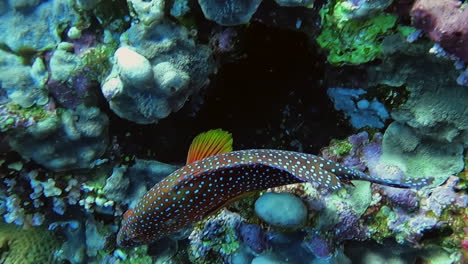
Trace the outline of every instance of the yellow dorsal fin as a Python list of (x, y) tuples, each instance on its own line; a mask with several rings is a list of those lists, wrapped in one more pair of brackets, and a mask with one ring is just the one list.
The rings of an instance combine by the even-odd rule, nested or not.
[(194, 138), (191, 145), (188, 153), (186, 165), (202, 159), (219, 154), (228, 152), (232, 151), (232, 144), (233, 142), (232, 135), (228, 132), (221, 129), (214, 129), (200, 134)]

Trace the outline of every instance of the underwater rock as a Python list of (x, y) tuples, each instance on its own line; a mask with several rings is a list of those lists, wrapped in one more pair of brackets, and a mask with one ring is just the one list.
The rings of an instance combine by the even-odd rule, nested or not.
[(16, 10), (18, 10), (30, 8), (37, 6), (42, 0), (9, 0), (9, 5), (12, 7)]
[(87, 220), (86, 221), (85, 226), (86, 246), (87, 250), (86, 254), (90, 257), (95, 257), (98, 253), (100, 250), (101, 252), (104, 247), (106, 242), (106, 236), (102, 234), (101, 233), (98, 227), (98, 223), (96, 221), (93, 216), (89, 216)]
[(340, 4), (342, 7), (343, 17), (349, 20), (358, 20), (365, 19), (382, 11), (392, 4), (393, 0), (375, 0), (371, 1), (365, 0), (345, 0)]
[[(49, 0), (47, 1), (9, 1), (22, 8), (19, 10), (10, 10), (1, 16), (0, 31), (3, 37), (0, 42), (16, 53), (36, 51), (41, 51), (52, 48), (60, 42), (62, 30), (68, 26), (72, 26), (78, 23), (80, 18), (74, 7), (74, 0)], [(36, 8), (24, 8), (34, 6), (40, 2)], [(41, 24), (36, 22), (41, 20)]]
[(415, 132), (415, 129), (397, 122), (393, 122), (387, 129), (384, 135), (382, 148), (383, 152), (382, 160), (386, 163), (396, 165), (409, 177), (435, 177), (434, 186), (438, 185), (442, 183), (451, 175), (456, 174), (462, 170), (464, 166), (463, 157), (463, 146), (458, 143), (444, 143), (432, 140)]
[(190, 10), (189, 4), (188, 0), (175, 0), (172, 7), (171, 8), (170, 13), (173, 17), (180, 18), (187, 14)]
[(357, 129), (364, 128), (362, 127), (382, 128), (389, 117), (389, 114), (382, 103), (381, 103), (375, 98), (370, 102), (365, 99), (359, 99), (362, 95), (366, 94), (366, 91), (359, 89), (335, 88), (330, 88), (326, 91), (328, 95), (334, 103), (335, 109), (344, 112), (346, 116), (350, 118), (351, 125)]
[(256, 257), (252, 260), (251, 264), (285, 264), (287, 263), (282, 261), (277, 257), (275, 256), (271, 253), (263, 255)]
[(290, 6), (288, 7), (304, 6), (304, 7), (311, 6), (314, 2), (316, 0), (275, 0), (276, 3), (281, 6)]
[(214, 64), (212, 60), (210, 51), (205, 45), (197, 45), (189, 35), (188, 31), (183, 27), (169, 22), (147, 29), (140, 24), (133, 25), (125, 34), (122, 41), (130, 46), (121, 46), (114, 55), (114, 65), (111, 73), (106, 79), (101, 89), (112, 110), (121, 117), (140, 124), (146, 124), (155, 123), (181, 108), (190, 96), (195, 94), (209, 82), (208, 75), (214, 71)]
[(229, 263), (234, 264), (240, 264), (251, 263), (251, 262), (254, 257), (252, 253), (249, 251), (251, 251), (250, 248), (249, 248), (245, 246), (240, 246), (240, 248), (234, 253), (233, 254), (229, 260)]
[(415, 26), (425, 31), (433, 41), (438, 43), (448, 52), (455, 55), (463, 61), (468, 62), (468, 9), (463, 5), (463, 1), (453, 0), (416, 0), (411, 11), (412, 22)]
[(56, 255), (58, 260), (68, 262), (72, 264), (83, 264), (86, 258), (86, 236), (85, 231), (84, 222), (80, 222), (76, 220), (72, 220), (70, 221), (64, 221), (54, 222), (49, 225), (48, 230), (53, 231), (59, 231), (64, 235), (65, 239)]
[(80, 9), (89, 10), (95, 7), (101, 0), (75, 0), (77, 5)]
[(70, 76), (72, 76), (81, 69), (82, 63), (79, 57), (73, 53), (67, 50), (67, 46), (71, 46), (68, 48), (72, 49), (72, 43), (63, 43), (62, 41), (60, 48), (54, 51), (50, 59), (49, 65), (51, 74), (51, 79), (62, 82), (65, 82), (69, 80)]
[(0, 50), (0, 70), (2, 73), (0, 76), (0, 89), (4, 89), (11, 100), (22, 107), (29, 107), (35, 104), (39, 105), (43, 105), (47, 103), (49, 99), (45, 85), (49, 75), (42, 59), (40, 58), (36, 58), (31, 66), (25, 65), (20, 57), (10, 53)]
[[(152, 160), (148, 160), (136, 159), (135, 164), (127, 169), (124, 176), (121, 179), (120, 183), (124, 184), (127, 178), (130, 180), (128, 187), (124, 193), (124, 191), (118, 192), (113, 191), (116, 195), (114, 196), (115, 200), (125, 204), (129, 204), (132, 208), (150, 188), (158, 182), (179, 168), (180, 167)], [(113, 183), (112, 186), (121, 188), (117, 183)], [(108, 192), (113, 188), (107, 188)]]
[(136, 14), (136, 18), (141, 22), (147, 26), (160, 23), (164, 16), (165, 1), (155, 0), (149, 0), (151, 1), (143, 0), (128, 0), (128, 4), (132, 7)]
[(255, 12), (260, 4), (262, 0), (227, 0), (223, 1), (213, 0), (197, 0), (202, 10), (205, 17), (209, 20), (215, 21), (217, 23), (224, 26), (232, 26), (237, 25), (244, 24), (248, 23), (252, 16)]
[(110, 177), (106, 179), (106, 182), (103, 188), (103, 192), (108, 199), (115, 201), (122, 201), (122, 195), (125, 194), (129, 186), (130, 182), (130, 181), (129, 177), (125, 177), (126, 168), (124, 167), (116, 167), (118, 168), (113, 168), (113, 171)]
[(102, 155), (107, 147), (108, 143), (108, 117), (98, 109), (93, 107), (87, 108), (81, 105), (74, 111), (70, 110), (64, 112), (58, 116), (51, 117), (39, 122), (35, 125), (22, 130), (15, 131), (8, 134), (9, 142), (13, 150), (17, 151), (26, 159), (31, 159), (43, 166), (54, 171), (62, 171), (76, 169), (90, 168), (94, 160)]
[(261, 196), (255, 203), (255, 212), (264, 221), (274, 226), (290, 228), (296, 228), (301, 226), (305, 223), (307, 216), (307, 209), (303, 202), (300, 199), (293, 195), (288, 193), (273, 193), (269, 192)]

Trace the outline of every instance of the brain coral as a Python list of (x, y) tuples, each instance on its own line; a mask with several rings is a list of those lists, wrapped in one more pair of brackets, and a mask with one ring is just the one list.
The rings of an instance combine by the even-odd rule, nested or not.
[(58, 263), (58, 261), (54, 259), (54, 252), (60, 248), (60, 240), (51, 233), (43, 229), (34, 227), (24, 230), (20, 227), (13, 224), (6, 224), (0, 221), (0, 263), (11, 264), (49, 264)]

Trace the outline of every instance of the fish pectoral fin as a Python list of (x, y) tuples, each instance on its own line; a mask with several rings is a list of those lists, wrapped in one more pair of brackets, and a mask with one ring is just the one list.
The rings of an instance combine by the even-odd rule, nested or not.
[(233, 140), (232, 135), (228, 132), (221, 129), (214, 129), (200, 134), (194, 138), (190, 147), (187, 158), (186, 165), (202, 159), (219, 154), (224, 153), (231, 152)]

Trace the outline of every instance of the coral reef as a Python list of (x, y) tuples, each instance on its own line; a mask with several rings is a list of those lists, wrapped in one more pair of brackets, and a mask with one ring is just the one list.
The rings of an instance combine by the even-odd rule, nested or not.
[(93, 161), (101, 156), (107, 147), (108, 141), (107, 131), (108, 119), (98, 108), (88, 108), (82, 105), (77, 107), (75, 111), (68, 110), (63, 112), (56, 116), (50, 117), (39, 122), (25, 129), (18, 129), (9, 133), (8, 137), (11, 147), (25, 158), (30, 159), (54, 171), (61, 171), (82, 168), (89, 168), (93, 166)]
[(0, 249), (0, 263), (10, 263), (14, 264), (18, 263), (30, 264), (34, 263), (41, 264), (46, 264), (59, 263), (59, 262), (54, 253), (60, 248), (61, 239), (60, 239), (50, 232), (38, 227), (32, 227), (24, 230), (20, 227), (13, 224), (6, 224), (0, 221)]
[(210, 56), (210, 51), (206, 46), (198, 45), (190, 38), (189, 33), (185, 28), (170, 22), (166, 22), (155, 27), (146, 28), (141, 24), (134, 24), (124, 35), (122, 42), (131, 46), (121, 46), (114, 55), (114, 61), (112, 71), (103, 84), (101, 89), (111, 108), (117, 115), (140, 124), (154, 123), (166, 117), (172, 112), (179, 111), (190, 96), (195, 94), (208, 83), (208, 75), (214, 71), (214, 65)]
[[(0, 215), (0, 263), (164, 263), (243, 264), (280, 263), (303, 264), (343, 263), (465, 263), (468, 258), (467, 204), (468, 80), (468, 1), (454, 0), (282, 0), (268, 1), (225, 0), (171, 0), (0, 0)], [(274, 148), (315, 154), (380, 179), (400, 181), (422, 177), (434, 177), (432, 185), (420, 190), (395, 188), (353, 179), (337, 191), (317, 189), (310, 183), (293, 184), (259, 191), (200, 217), (200, 221), (176, 233), (170, 233), (174, 217), (163, 223), (169, 235), (154, 243), (136, 248), (122, 248), (116, 237), (119, 229), (148, 189), (185, 164), (184, 154), (190, 140), (201, 131), (218, 127), (232, 131), (236, 149)]]
[[(401, 103), (391, 106), (390, 114), (393, 122), (386, 131), (384, 137), (383, 155), (387, 162), (396, 165), (402, 170), (413, 176), (434, 176), (439, 177), (436, 183), (440, 184), (451, 174), (455, 174), (461, 171), (463, 167), (463, 152), (466, 147), (468, 121), (464, 104), (468, 97), (467, 91), (456, 83), (457, 72), (453, 68), (450, 63), (444, 60), (438, 60), (427, 54), (428, 45), (424, 42), (412, 44), (405, 43), (399, 35), (384, 40), (384, 50), (387, 55), (382, 64), (368, 69), (369, 87), (374, 87), (384, 83), (389, 91), (402, 86), (408, 93), (407, 98)], [(426, 162), (430, 155), (433, 162)], [(448, 164), (442, 164), (442, 159)], [(425, 69), (422, 72), (416, 69)], [(402, 137), (403, 132), (406, 136)]]
[(211, 217), (200, 223), (194, 229), (189, 238), (190, 242), (189, 254), (192, 263), (218, 263), (225, 259), (239, 248), (239, 237), (236, 230), (238, 229), (243, 220), (239, 215), (232, 213), (226, 210), (222, 210), (216, 217)]
[[(66, 27), (79, 24), (80, 20), (80, 15), (75, 11), (74, 1), (68, 0), (63, 1), (59, 0), (51, 0), (47, 1), (8, 1), (15, 4), (6, 13), (2, 14), (2, 22), (0, 25), (0, 31), (4, 37), (0, 42), (10, 50), (17, 54), (25, 54), (51, 49), (60, 42), (60, 35)], [(42, 23), (37, 23), (37, 21), (42, 21)]]
[(436, 185), (444, 182), (449, 175), (456, 174), (462, 170), (464, 166), (463, 161), (463, 145), (456, 143), (440, 143), (421, 136), (410, 127), (394, 122), (386, 129), (383, 139), (383, 158), (387, 163), (397, 165), (406, 175), (421, 176), (428, 176), (437, 175)]
[(214, 0), (197, 0), (202, 10), (204, 15), (207, 19), (212, 20), (221, 25), (228, 26), (238, 25), (248, 23), (250, 19), (255, 12), (262, 1), (263, 0), (229, 0), (221, 2)]
[(43, 60), (39, 58), (35, 59), (32, 65), (23, 65), (22, 58), (14, 54), (0, 50), (0, 70), (2, 74), (0, 77), (0, 87), (4, 88), (9, 98), (15, 103), (23, 107), (30, 107), (36, 104), (39, 105), (43, 105), (47, 103), (49, 99), (47, 95), (47, 90), (45, 86), (48, 76)]

